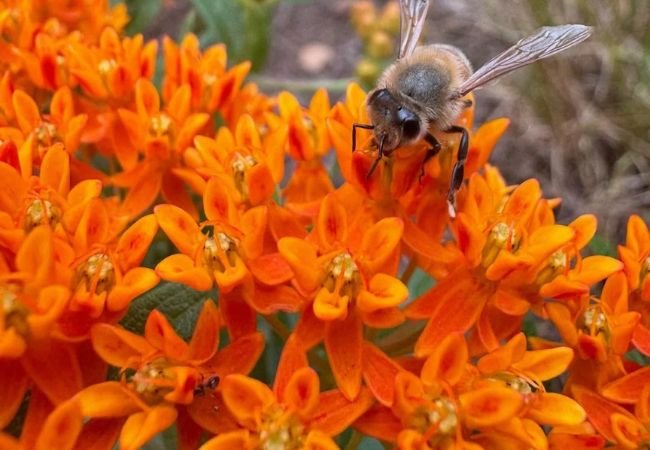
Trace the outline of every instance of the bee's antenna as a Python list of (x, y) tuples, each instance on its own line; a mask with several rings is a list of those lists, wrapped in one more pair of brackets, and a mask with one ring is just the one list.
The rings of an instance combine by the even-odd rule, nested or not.
[(381, 137), (378, 148), (378, 153), (376, 158), (373, 162), (366, 176), (366, 179), (369, 179), (376, 167), (380, 160), (383, 158), (384, 152), (383, 150), (386, 134), (382, 134)]
[(356, 132), (357, 128), (367, 129), (371, 130), (375, 128), (375, 126), (371, 124), (367, 124), (355, 123), (353, 124), (352, 137), (352, 151), (353, 153), (356, 149)]

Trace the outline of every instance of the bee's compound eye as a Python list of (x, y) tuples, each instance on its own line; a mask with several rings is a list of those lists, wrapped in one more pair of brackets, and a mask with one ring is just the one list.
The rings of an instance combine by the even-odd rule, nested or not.
[(402, 133), (404, 138), (408, 139), (412, 139), (417, 137), (420, 132), (420, 125), (418, 120), (414, 119), (406, 119), (402, 124)]

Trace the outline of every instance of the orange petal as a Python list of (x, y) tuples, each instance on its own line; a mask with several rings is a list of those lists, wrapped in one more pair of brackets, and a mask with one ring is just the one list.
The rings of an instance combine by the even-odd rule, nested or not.
[(40, 433), (36, 442), (36, 450), (42, 450), (55, 449), (59, 450), (73, 449), (78, 436), (81, 432), (83, 425), (83, 418), (78, 400), (72, 399), (58, 406), (48, 417)]
[(381, 220), (376, 223), (368, 230), (364, 233), (359, 251), (360, 259), (368, 274), (374, 274), (380, 272), (390, 273), (395, 269), (386, 265), (391, 263), (395, 253), (398, 249), (402, 236), (404, 227), (402, 219), (394, 217), (389, 217)]
[(569, 426), (581, 424), (586, 418), (586, 414), (583, 408), (574, 400), (561, 394), (541, 392), (535, 396), (534, 400), (530, 403), (529, 408), (526, 413), (528, 417), (540, 424), (555, 426)]
[(12, 101), (16, 116), (16, 119), (21, 129), (25, 135), (27, 135), (40, 125), (41, 121), (40, 113), (37, 104), (30, 96), (18, 88), (13, 94)]
[(541, 197), (541, 191), (539, 183), (536, 179), (529, 179), (520, 184), (511, 194), (505, 206), (503, 214), (507, 217), (512, 218), (518, 222), (521, 223), (526, 221)]
[(319, 400), (319, 404), (310, 421), (310, 428), (318, 430), (330, 436), (338, 435), (346, 429), (366, 411), (370, 408), (374, 401), (373, 397), (367, 389), (362, 389), (354, 401), (350, 401), (339, 390), (332, 390), (321, 393)]
[(230, 413), (223, 402), (220, 393), (214, 393), (213, 395), (195, 396), (191, 404), (186, 406), (186, 410), (192, 421), (203, 429), (212, 434), (219, 434), (238, 429), (240, 429), (240, 427)]
[(487, 374), (503, 371), (510, 367), (515, 361), (519, 361), (524, 355), (526, 350), (526, 338), (524, 333), (516, 333), (506, 344), (484, 356), (479, 360), (477, 366), (482, 373)]
[(647, 254), (650, 250), (650, 232), (644, 221), (640, 216), (633, 214), (628, 220), (626, 236), (626, 247), (630, 248), (636, 255), (642, 255)]
[(326, 287), (322, 287), (317, 294), (313, 303), (313, 311), (317, 318), (324, 321), (335, 321), (344, 320), (348, 312), (348, 306), (350, 299), (348, 295), (340, 295), (338, 290), (331, 292)]
[(160, 226), (177, 248), (186, 255), (193, 255), (197, 242), (197, 237), (200, 233), (199, 228), (196, 222), (188, 213), (173, 205), (159, 205), (154, 208), (155, 216)]
[(368, 312), (373, 312), (380, 309), (388, 308), (397, 306), (407, 299), (408, 295), (408, 288), (398, 279), (382, 273), (378, 273), (372, 277), (366, 290), (362, 290), (357, 297), (357, 305), (361, 311)]
[(217, 350), (219, 345), (219, 337), (220, 327), (219, 314), (215, 304), (210, 300), (206, 300), (204, 303), (195, 326), (194, 331), (189, 346), (189, 350), (188, 359), (200, 364), (213, 357)]
[(622, 448), (635, 449), (641, 448), (639, 445), (647, 432), (644, 426), (639, 421), (618, 413), (614, 413), (611, 417), (612, 430), (616, 438), (616, 441)]
[(316, 228), (322, 247), (329, 250), (344, 245), (347, 240), (348, 227), (347, 224), (347, 214), (344, 208), (336, 199), (335, 194), (329, 194), (322, 200), (317, 222)]
[(165, 316), (159, 311), (154, 309), (150, 312), (145, 324), (144, 335), (148, 343), (164, 353), (169, 358), (176, 360), (183, 360), (185, 355), (189, 353), (188, 345), (178, 335)]
[(127, 387), (118, 382), (112, 381), (92, 385), (86, 388), (75, 397), (79, 402), (83, 416), (97, 418), (122, 417), (129, 415), (139, 410), (140, 406), (134, 397), (135, 394), (130, 392)]
[(222, 380), (221, 386), (224, 403), (235, 418), (241, 425), (251, 430), (259, 430), (261, 426), (261, 415), (263, 410), (275, 402), (275, 397), (269, 388), (263, 383), (257, 380), (238, 374), (230, 374)]
[(84, 425), (81, 433), (76, 442), (75, 450), (110, 450), (114, 448), (119, 436), (120, 431), (124, 421), (117, 419), (89, 419)]
[(127, 272), (129, 269), (140, 265), (145, 256), (158, 229), (158, 224), (154, 215), (150, 214), (141, 218), (123, 232), (119, 239), (116, 249), (116, 252), (119, 256), (118, 260), (120, 264), (122, 271)]
[(253, 446), (250, 439), (248, 430), (238, 430), (219, 435), (209, 440), (199, 448), (201, 450), (252, 450)]
[(453, 333), (445, 338), (427, 359), (422, 368), (421, 374), (421, 378), (424, 384), (431, 384), (443, 381), (452, 386), (456, 384), (463, 375), (468, 359), (468, 349), (464, 337), (458, 333)]
[(54, 269), (54, 251), (53, 234), (49, 226), (42, 225), (35, 228), (24, 240), (15, 258), (15, 263), (17, 271), (32, 274), (34, 283), (38, 285), (46, 284), (51, 279)]
[(267, 285), (272, 286), (281, 284), (291, 280), (294, 276), (292, 269), (283, 257), (278, 253), (266, 254), (254, 259), (247, 259), (247, 265), (249, 270), (257, 280)]
[(313, 245), (299, 238), (287, 237), (279, 240), (278, 245), (278, 249), (280, 253), (285, 259), (295, 274), (296, 281), (301, 288), (306, 292), (314, 292), (321, 281), (322, 273), (319, 269), (319, 264), (317, 259), (316, 250)]
[(225, 221), (230, 223), (234, 222), (235, 205), (231, 194), (224, 183), (218, 177), (211, 177), (206, 186), (203, 196), (203, 202), (206, 218), (211, 221)]
[(605, 440), (601, 436), (594, 434), (574, 434), (559, 432), (552, 432), (548, 437), (549, 450), (562, 450), (566, 449), (579, 450), (600, 450), (604, 448), (605, 444)]
[(55, 189), (61, 196), (67, 196), (70, 186), (70, 154), (60, 146), (53, 146), (46, 153), (41, 163), (40, 174), (40, 178), (42, 183)]
[(398, 434), (403, 428), (402, 424), (388, 408), (380, 405), (375, 405), (363, 415), (354, 423), (354, 427), (362, 433), (383, 441), (392, 443), (396, 442)]
[(386, 406), (391, 406), (394, 398), (395, 378), (397, 374), (403, 370), (401, 367), (377, 347), (367, 342), (364, 342), (363, 351), (363, 378), (366, 384), (377, 400), (382, 404)]
[(175, 254), (163, 259), (155, 268), (156, 273), (161, 278), (168, 281), (178, 282), (191, 287), (196, 290), (201, 291), (207, 291), (212, 287), (213, 283), (212, 279), (203, 268), (195, 267), (194, 263), (190, 257), (184, 254)]
[(621, 261), (610, 257), (599, 255), (595, 255), (584, 258), (575, 275), (571, 277), (573, 280), (578, 281), (590, 286), (614, 273), (623, 269), (623, 265)]
[(75, 249), (80, 253), (89, 250), (94, 244), (105, 243), (108, 239), (110, 228), (109, 215), (106, 207), (100, 198), (95, 198), (90, 200), (87, 205), (75, 232), (74, 241)]
[(544, 381), (560, 375), (565, 371), (573, 359), (574, 353), (572, 349), (568, 347), (559, 347), (551, 349), (539, 350), (526, 352), (520, 360), (513, 363), (513, 367), (525, 373), (534, 374), (537, 379)]
[(610, 442), (616, 442), (616, 437), (612, 429), (611, 418), (613, 414), (622, 414), (633, 420), (634, 416), (621, 407), (607, 400), (603, 397), (584, 387), (573, 385), (571, 389), (574, 397), (585, 411), (589, 420), (596, 430)]
[(283, 402), (286, 388), (291, 378), (292, 374), (305, 367), (309, 367), (306, 353), (299, 343), (299, 339), (294, 332), (287, 340), (282, 350), (275, 377), (273, 390), (279, 402)]
[(643, 389), (650, 384), (650, 367), (644, 367), (620, 378), (606, 385), (600, 392), (604, 397), (616, 402), (626, 404), (636, 404), (641, 396)]
[(116, 326), (105, 324), (97, 324), (91, 328), (91, 336), (93, 347), (100, 357), (110, 364), (116, 367), (125, 368), (129, 367), (136, 368), (130, 364), (138, 364), (141, 357), (154, 351), (154, 348), (142, 337)]
[(0, 428), (3, 429), (10, 423), (19, 407), (27, 390), (28, 384), (28, 379), (21, 366), (18, 360), (0, 358)]
[(295, 333), (298, 341), (303, 349), (308, 350), (318, 343), (324, 338), (325, 332), (325, 322), (317, 318), (314, 313), (313, 308), (307, 306), (303, 311), (298, 322), (295, 329)]
[(297, 370), (291, 377), (284, 390), (283, 403), (298, 414), (303, 419), (308, 418), (316, 408), (319, 402), (320, 386), (320, 381), (315, 371), (308, 367), (304, 367)]
[(334, 377), (341, 392), (347, 399), (352, 400), (356, 398), (361, 387), (362, 367), (362, 360), (363, 326), (357, 313), (353, 310), (346, 319), (330, 321), (327, 325), (324, 343)]
[(588, 293), (590, 287), (581, 282), (568, 279), (565, 275), (559, 275), (550, 282), (545, 284), (541, 287), (539, 292), (542, 297), (557, 298), (577, 297), (584, 294)]
[(575, 236), (574, 241), (577, 248), (580, 249), (587, 245), (596, 233), (597, 225), (597, 218), (591, 214), (585, 214), (580, 216), (568, 225), (571, 228), (575, 231)]
[(121, 450), (136, 450), (140, 448), (157, 434), (166, 429), (174, 423), (177, 415), (175, 408), (166, 406), (155, 406), (148, 410), (132, 414), (127, 420), (122, 428), (119, 441)]
[(467, 426), (474, 428), (479, 428), (497, 425), (505, 422), (515, 416), (522, 405), (522, 400), (520, 394), (508, 388), (498, 387), (486, 387), (479, 389), (467, 392), (459, 396), (459, 402), (462, 413), (462, 417)]
[(332, 438), (318, 430), (311, 430), (308, 434), (303, 444), (303, 450), (339, 450), (339, 447)]
[(506, 118), (499, 118), (490, 121), (484, 124), (476, 131), (472, 137), (470, 150), (466, 166), (466, 173), (470, 174), (484, 166), (494, 147), (510, 124), (510, 120)]
[(650, 329), (649, 329), (639, 322), (636, 327), (633, 334), (632, 341), (635, 347), (643, 354), (650, 357)]
[(106, 305), (109, 311), (114, 312), (126, 310), (132, 300), (156, 286), (160, 280), (159, 276), (152, 269), (140, 267), (135, 267), (124, 274), (120, 283), (113, 287), (108, 296)]
[(160, 111), (160, 99), (157, 91), (152, 82), (141, 77), (136, 83), (135, 88), (137, 114), (142, 117), (150, 117), (152, 116)]

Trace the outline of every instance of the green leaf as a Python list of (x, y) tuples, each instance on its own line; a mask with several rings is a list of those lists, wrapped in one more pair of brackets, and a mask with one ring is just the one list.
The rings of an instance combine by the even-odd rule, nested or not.
[(147, 318), (152, 310), (156, 309), (163, 313), (180, 336), (187, 341), (191, 336), (200, 311), (204, 301), (217, 296), (216, 291), (200, 292), (178, 283), (169, 283), (163, 282), (153, 289), (135, 299), (131, 304), (127, 314), (120, 323), (128, 330), (142, 335)]
[(616, 250), (613, 244), (600, 235), (595, 235), (589, 244), (589, 248), (593, 255), (601, 255), (614, 257), (618, 256)]
[(160, 0), (131, 0), (124, 2), (126, 3), (131, 20), (126, 27), (127, 34), (132, 35), (143, 32), (146, 27), (151, 23), (159, 11), (162, 3)]
[(408, 282), (409, 294), (410, 299), (414, 299), (419, 297), (435, 285), (435, 282), (430, 275), (423, 271), (418, 268), (413, 272), (413, 274)]

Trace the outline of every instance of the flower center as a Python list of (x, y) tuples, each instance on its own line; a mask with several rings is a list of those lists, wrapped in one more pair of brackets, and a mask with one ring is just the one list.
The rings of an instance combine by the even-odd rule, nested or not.
[(509, 388), (521, 394), (524, 402), (526, 403), (530, 401), (537, 392), (544, 392), (545, 390), (543, 383), (530, 378), (526, 375), (509, 372), (501, 372), (490, 375), (488, 378), (502, 382)]
[(171, 127), (172, 123), (170, 116), (165, 113), (160, 113), (150, 118), (150, 130), (152, 135), (158, 136), (162, 136), (168, 133)]
[(130, 383), (133, 390), (148, 404), (153, 405), (162, 401), (165, 395), (173, 391), (175, 384), (175, 375), (173, 371), (168, 370), (170, 366), (169, 362), (163, 358), (159, 358), (141, 366), (130, 378)]
[(203, 78), (203, 82), (208, 86), (212, 86), (218, 81), (218, 77), (216, 75), (208, 73), (204, 73), (202, 77)]
[(580, 317), (578, 321), (578, 327), (584, 332), (592, 336), (596, 336), (603, 334), (606, 338), (609, 336), (610, 332), (608, 321), (606, 316), (599, 305), (590, 305)]
[(246, 172), (257, 164), (257, 160), (251, 155), (243, 155), (237, 152), (232, 163), (233, 177), (236, 188), (244, 198), (248, 198), (249, 194), (248, 188), (245, 181), (245, 176)]
[(443, 396), (434, 400), (429, 404), (418, 409), (411, 418), (411, 427), (422, 433), (424, 439), (428, 441), (433, 448), (438, 448), (439, 444), (444, 440), (455, 433), (458, 422), (458, 418), (455, 405), (448, 397)]
[(203, 249), (203, 257), (205, 265), (212, 271), (224, 272), (229, 267), (233, 267), (236, 263), (236, 258), (238, 254), (238, 241), (227, 234), (223, 232), (217, 232), (214, 237), (210, 237), (206, 239)]
[(568, 257), (565, 251), (559, 249), (550, 256), (547, 264), (539, 273), (536, 280), (537, 285), (541, 286), (551, 281), (559, 275), (564, 272), (568, 265)]
[(59, 223), (62, 215), (60, 209), (48, 200), (40, 199), (35, 199), (27, 208), (25, 215), (24, 230), (27, 232), (40, 225), (49, 225), (53, 227)]
[(362, 282), (358, 267), (350, 254), (346, 252), (336, 256), (331, 260), (323, 286), (328, 289), (328, 291), (337, 293), (341, 297), (346, 296), (352, 299), (356, 297), (360, 290)]
[(115, 272), (113, 264), (109, 256), (104, 253), (98, 253), (89, 257), (77, 270), (74, 281), (74, 285), (77, 286), (82, 283), (85, 283), (85, 287), (87, 291), (99, 294), (110, 291), (115, 284), (116, 280)]
[(50, 122), (46, 121), (42, 121), (40, 125), (34, 130), (35, 136), (38, 142), (43, 145), (51, 145), (57, 136), (57, 130), (55, 125)]
[(303, 443), (305, 431), (305, 427), (294, 414), (286, 411), (280, 405), (273, 405), (263, 414), (260, 435), (260, 449), (265, 450), (298, 450), (303, 448)]
[(98, 63), (98, 70), (101, 75), (106, 75), (117, 67), (117, 63), (114, 59), (110, 58), (112, 59), (104, 59)]
[(15, 293), (6, 287), (0, 287), (0, 306), (1, 310), (0, 319), (4, 321), (3, 326), (5, 330), (12, 329), (19, 335), (24, 338), (28, 337), (29, 333), (29, 326), (27, 320), (29, 313), (28, 309), (20, 302)]
[(499, 222), (493, 226), (488, 236), (487, 241), (483, 249), (482, 256), (482, 265), (487, 268), (493, 263), (502, 249), (509, 246), (514, 251), (515, 241), (515, 230), (504, 222)]

